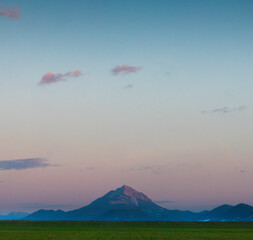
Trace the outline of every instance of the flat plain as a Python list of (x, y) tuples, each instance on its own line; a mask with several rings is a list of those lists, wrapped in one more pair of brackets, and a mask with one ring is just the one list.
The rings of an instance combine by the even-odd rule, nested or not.
[(98, 221), (88, 222), (52, 221), (0, 221), (0, 239), (3, 240), (86, 240), (90, 239), (95, 240), (107, 240), (111, 239), (116, 240), (195, 240), (253, 240), (253, 223), (233, 222), (116, 222), (102, 222)]

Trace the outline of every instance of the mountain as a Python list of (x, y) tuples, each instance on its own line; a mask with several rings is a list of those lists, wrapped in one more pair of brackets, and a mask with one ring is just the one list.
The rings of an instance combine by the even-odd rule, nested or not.
[(22, 219), (30, 214), (22, 212), (12, 212), (6, 215), (0, 215), (0, 220), (18, 220)]
[(39, 220), (44, 221), (48, 220), (52, 221), (61, 220), (68, 220), (68, 218), (64, 216), (67, 215), (65, 214), (67, 213), (61, 210), (53, 211), (55, 210), (45, 210), (41, 209), (25, 217), (24, 220)]
[(204, 216), (201, 217), (202, 220), (217, 221), (253, 221), (253, 207), (249, 205), (241, 203), (235, 206), (225, 205), (223, 205), (219, 207), (205, 213)]
[(156, 204), (142, 192), (139, 192), (128, 186), (125, 185), (117, 189), (109, 192), (100, 198), (97, 199), (90, 204), (81, 208), (74, 210), (66, 212), (60, 210), (56, 211), (52, 210), (40, 210), (24, 218), (26, 220), (179, 220), (177, 221), (191, 219), (194, 217), (194, 213), (187, 211), (169, 210), (162, 207)]
[(94, 201), (89, 205), (79, 209), (72, 211), (68, 213), (71, 218), (86, 219), (92, 219), (111, 220), (120, 218), (129, 219), (127, 218), (139, 220), (153, 218), (161, 218), (167, 215), (168, 210), (157, 205), (143, 193), (139, 192), (128, 186), (124, 185), (124, 186), (108, 193), (102, 197)]
[(27, 220), (123, 220), (137, 220), (160, 219), (167, 216), (168, 210), (157, 205), (143, 193), (139, 192), (128, 186), (125, 185), (120, 188), (109, 192), (102, 197), (97, 199), (90, 204), (86, 206), (79, 209), (73, 210), (68, 212), (48, 210), (40, 210), (30, 215), (25, 218)]
[(195, 213), (190, 211), (170, 210), (164, 208), (156, 204), (142, 192), (139, 192), (128, 186), (125, 185), (121, 187), (109, 192), (103, 196), (97, 199), (88, 205), (81, 208), (66, 212), (59, 210), (56, 211), (52, 210), (39, 210), (25, 217), (24, 220), (71, 220), (75, 221), (88, 220), (107, 220), (111, 221), (115, 220), (138, 221), (156, 220), (163, 221), (253, 221), (253, 207), (245, 204), (240, 204), (236, 206), (223, 205), (210, 211), (204, 211), (199, 213)]

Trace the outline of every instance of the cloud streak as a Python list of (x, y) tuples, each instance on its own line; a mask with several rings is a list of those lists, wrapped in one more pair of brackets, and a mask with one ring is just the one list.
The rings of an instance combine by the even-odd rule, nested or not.
[(4, 6), (2, 5), (0, 5), (0, 16), (14, 19), (18, 19), (20, 16), (20, 8), (17, 6), (10, 6), (4, 9)]
[(141, 166), (137, 168), (133, 168), (129, 170), (134, 171), (150, 171), (150, 172), (155, 174), (159, 174), (163, 173), (162, 169), (160, 167), (154, 166)]
[(44, 168), (52, 166), (56, 166), (49, 163), (48, 162), (46, 159), (42, 158), (29, 158), (27, 159), (22, 159), (8, 160), (4, 160), (0, 161), (0, 170), (20, 170), (38, 168)]
[(123, 65), (119, 66), (114, 66), (116, 67), (112, 69), (112, 74), (116, 76), (120, 74), (122, 74), (137, 73), (140, 69), (141, 71), (141, 67), (132, 66), (126, 65)]
[(87, 167), (84, 169), (89, 170), (95, 170), (100, 169), (100, 167), (90, 166), (91, 167)]
[(241, 112), (247, 109), (247, 107), (243, 105), (244, 106), (236, 107), (227, 107), (217, 108), (210, 111), (202, 111), (203, 114), (208, 113), (221, 113), (223, 114), (235, 112)]
[(79, 70), (75, 70), (77, 71), (71, 71), (64, 74), (58, 73), (60, 74), (56, 74), (49, 72), (43, 75), (38, 85), (45, 85), (58, 82), (61, 81), (65, 81), (69, 79), (70, 78), (75, 78), (79, 77), (83, 75), (81, 71)]

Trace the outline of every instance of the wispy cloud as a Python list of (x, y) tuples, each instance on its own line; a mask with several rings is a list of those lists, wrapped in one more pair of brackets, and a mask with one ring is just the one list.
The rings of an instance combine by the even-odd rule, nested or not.
[(235, 107), (223, 107), (214, 109), (210, 111), (202, 111), (201, 113), (205, 114), (206, 113), (221, 113), (223, 114), (235, 112), (241, 112), (247, 109), (247, 108), (244, 104), (243, 106)]
[(0, 180), (0, 184), (4, 183), (4, 181), (2, 180)]
[(82, 76), (82, 72), (79, 70), (75, 70), (77, 71), (71, 71), (64, 74), (58, 73), (60, 74), (56, 74), (49, 72), (42, 76), (41, 81), (40, 79), (39, 85), (45, 85), (61, 81), (65, 81), (69, 79), (70, 78), (76, 78)]
[(0, 5), (0, 16), (1, 16), (14, 19), (18, 19), (20, 16), (20, 8), (17, 6), (10, 6), (6, 8), (5, 9), (3, 5)]
[(131, 84), (127, 84), (129, 85), (124, 86), (124, 89), (128, 89), (129, 90), (133, 88), (133, 85)]
[(141, 166), (137, 168), (132, 168), (129, 170), (134, 171), (147, 171), (151, 172), (155, 174), (161, 174), (163, 172), (161, 168), (161, 167), (156, 166), (152, 166), (144, 165), (146, 166)]
[(84, 173), (82, 172), (86, 171), (94, 171), (98, 170), (102, 168), (102, 166), (88, 166), (80, 169), (78, 169), (78, 172)]
[(112, 69), (113, 76), (114, 74), (115, 76), (120, 74), (121, 73), (127, 74), (132, 73), (137, 73), (140, 69), (141, 71), (141, 67), (133, 66), (126, 65), (123, 65), (119, 66), (114, 66), (116, 67)]
[(58, 165), (53, 165), (49, 163), (46, 159), (42, 158), (30, 158), (26, 159), (22, 159), (8, 160), (4, 160), (0, 161), (0, 170), (21, 170), (35, 168), (43, 168), (52, 166), (56, 166)]
[(85, 168), (87, 170), (96, 170), (101, 168), (102, 167), (90, 166)]
[(142, 166), (137, 168), (134, 170), (140, 171), (151, 170), (155, 167), (151, 166)]

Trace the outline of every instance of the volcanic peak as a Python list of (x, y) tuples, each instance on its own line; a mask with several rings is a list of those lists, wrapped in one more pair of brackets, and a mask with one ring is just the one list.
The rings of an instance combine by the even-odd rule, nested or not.
[(141, 192), (139, 192), (132, 188), (126, 185), (123, 185), (123, 186), (115, 190), (114, 194), (124, 195), (138, 199), (140, 199), (144, 201), (151, 201), (151, 199), (146, 196), (146, 195)]

